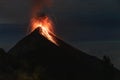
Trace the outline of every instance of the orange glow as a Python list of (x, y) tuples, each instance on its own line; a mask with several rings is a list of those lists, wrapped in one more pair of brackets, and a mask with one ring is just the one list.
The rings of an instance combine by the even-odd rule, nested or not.
[(53, 43), (57, 45), (58, 45), (54, 37), (55, 36), (53, 28), (53, 24), (49, 17), (47, 16), (43, 16), (45, 17), (35, 17), (31, 19), (31, 28), (30, 32), (34, 31), (36, 28), (40, 27), (40, 29), (41, 29), (39, 33), (41, 34)]

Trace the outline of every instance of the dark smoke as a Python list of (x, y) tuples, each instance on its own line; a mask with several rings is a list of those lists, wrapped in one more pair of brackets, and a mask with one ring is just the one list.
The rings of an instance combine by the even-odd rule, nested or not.
[(31, 0), (33, 1), (32, 4), (33, 2), (32, 8), (32, 12), (31, 17), (35, 17), (37, 14), (45, 13), (43, 12), (44, 8), (48, 8), (52, 6), (52, 0)]

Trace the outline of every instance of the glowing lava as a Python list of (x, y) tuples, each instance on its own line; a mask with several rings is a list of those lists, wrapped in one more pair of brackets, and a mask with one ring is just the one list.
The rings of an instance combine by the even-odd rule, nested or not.
[(41, 34), (53, 43), (57, 45), (58, 45), (54, 37), (55, 36), (53, 28), (53, 24), (49, 17), (47, 16), (43, 16), (45, 17), (35, 17), (31, 19), (31, 28), (30, 32), (34, 31), (36, 28), (40, 27), (40, 29), (41, 29), (39, 33)]

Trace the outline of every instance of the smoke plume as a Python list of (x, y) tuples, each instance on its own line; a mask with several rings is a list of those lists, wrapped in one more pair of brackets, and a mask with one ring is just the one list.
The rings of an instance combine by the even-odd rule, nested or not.
[(33, 6), (32, 4), (32, 9), (31, 13), (32, 11), (31, 17), (34, 17), (38, 15), (36, 14), (40, 14), (43, 13), (44, 8), (48, 8), (52, 6), (52, 0), (32, 0)]

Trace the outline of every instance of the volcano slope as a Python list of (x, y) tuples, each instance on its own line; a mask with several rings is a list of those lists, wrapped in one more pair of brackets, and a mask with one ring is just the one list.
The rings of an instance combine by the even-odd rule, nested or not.
[[(55, 36), (54, 37), (56, 40), (58, 44), (59, 45), (56, 45), (51, 42), (39, 33), (39, 27), (27, 36), (18, 42), (13, 48), (8, 51), (7, 56), (3, 59), (2, 60), (0, 64), (6, 67), (1, 67), (1, 76), (5, 76), (4, 77), (0, 77), (0, 80), (9, 80), (52, 80), (89, 80), (87, 79), (94, 80), (119, 80), (120, 78), (120, 71), (115, 68), (114, 67), (112, 64), (106, 61), (101, 60), (93, 56), (91, 56), (77, 49), (66, 43), (60, 39)], [(4, 75), (3, 73), (2, 71), (4, 71)], [(2, 62), (5, 61), (4, 63)], [(5, 77), (7, 76), (8, 78)]]

